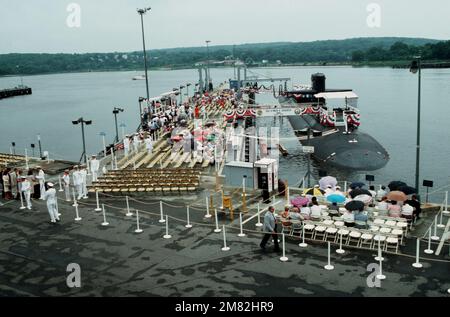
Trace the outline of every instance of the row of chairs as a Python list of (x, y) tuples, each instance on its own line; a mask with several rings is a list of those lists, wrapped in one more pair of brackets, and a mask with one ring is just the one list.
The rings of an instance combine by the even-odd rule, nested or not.
[(145, 182), (145, 183), (157, 181), (162, 182), (168, 182), (180, 180), (192, 181), (196, 181), (198, 182), (200, 178), (197, 176), (186, 176), (182, 175), (178, 176), (174, 175), (157, 175), (159, 176), (143, 177), (111, 177), (113, 178), (107, 177), (100, 177), (98, 178), (98, 182), (104, 182), (108, 183), (113, 182)]
[(394, 234), (384, 234), (371, 232), (370, 230), (351, 228), (343, 226), (328, 225), (324, 223), (318, 223), (311, 221), (306, 221), (288, 226), (283, 223), (282, 232), (291, 236), (300, 236), (303, 229), (305, 233), (305, 238), (316, 241), (328, 241), (336, 243), (340, 242), (341, 236), (343, 245), (355, 246), (356, 247), (361, 248), (378, 249), (378, 242), (383, 251), (394, 250), (397, 254), (402, 238)]
[(106, 193), (141, 193), (145, 192), (150, 193), (173, 193), (190, 192), (194, 192), (198, 190), (198, 186), (194, 184), (188, 183), (178, 183), (180, 184), (164, 185), (150, 185), (144, 186), (126, 185), (124, 184), (112, 186), (104, 186), (106, 185), (98, 186), (92, 186), (88, 188), (89, 192), (97, 192), (95, 191)]
[(158, 175), (162, 174), (167, 175), (175, 174), (180, 175), (178, 174), (196, 175), (200, 174), (201, 170), (196, 168), (192, 168), (192, 169), (158, 169), (137, 169), (114, 171), (110, 171), (107, 175), (117, 176), (124, 175)]

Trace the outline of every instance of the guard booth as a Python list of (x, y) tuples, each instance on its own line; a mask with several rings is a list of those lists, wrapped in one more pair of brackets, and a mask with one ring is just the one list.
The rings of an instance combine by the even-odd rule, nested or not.
[(243, 177), (246, 176), (245, 186), (252, 189), (256, 188), (255, 186), (254, 167), (252, 163), (246, 162), (237, 161), (233, 161), (226, 164), (223, 173), (225, 176), (225, 183), (227, 186), (238, 187), (242, 187), (243, 181)]
[(277, 160), (268, 158), (264, 158), (255, 162), (254, 166), (256, 170), (256, 186), (258, 189), (262, 189), (270, 193), (278, 189), (278, 164)]

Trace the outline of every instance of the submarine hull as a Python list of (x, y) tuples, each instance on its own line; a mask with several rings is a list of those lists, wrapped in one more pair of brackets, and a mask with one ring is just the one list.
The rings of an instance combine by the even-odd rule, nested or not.
[(303, 130), (309, 128), (323, 133), (322, 136), (311, 137), (308, 141), (307, 136), (298, 137), (301, 144), (305, 146), (314, 146), (315, 151), (312, 157), (320, 163), (339, 168), (358, 171), (374, 171), (382, 168), (389, 162), (389, 154), (374, 138), (369, 135), (358, 130), (355, 130), (347, 134), (344, 127), (338, 127), (333, 129), (323, 126), (316, 120), (314, 116), (306, 115), (302, 116), (290, 116), (288, 118), (292, 126), (295, 131)]

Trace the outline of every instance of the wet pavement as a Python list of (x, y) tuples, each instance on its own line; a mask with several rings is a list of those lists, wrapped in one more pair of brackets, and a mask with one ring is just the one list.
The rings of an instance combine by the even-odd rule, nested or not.
[[(292, 238), (287, 239), (286, 254), (289, 259), (285, 264), (279, 260), (281, 254), (273, 252), (270, 244), (265, 252), (259, 249), (261, 234), (256, 231), (253, 220), (246, 225), (247, 236), (243, 238), (238, 237), (239, 227), (237, 220), (231, 223), (221, 215), (220, 224), (227, 224), (227, 241), (230, 251), (223, 252), (223, 233), (214, 233), (214, 217), (206, 219), (201, 197), (190, 196), (173, 198), (164, 205), (164, 212), (169, 215), (169, 231), (172, 239), (164, 239), (165, 225), (159, 222), (159, 202), (136, 197), (143, 202), (130, 200), (131, 210), (140, 209), (140, 226), (144, 232), (136, 234), (136, 217), (125, 217), (126, 205), (123, 196), (118, 198), (101, 196), (101, 202), (106, 204), (106, 216), (109, 226), (102, 226), (103, 218), (101, 212), (95, 212), (95, 199), (80, 201), (79, 211), (82, 221), (74, 222), (75, 210), (70, 203), (59, 200), (59, 207), (62, 221), (55, 225), (50, 224), (44, 201), (33, 201), (33, 211), (19, 210), (20, 202), (10, 202), (0, 208), (0, 296), (7, 296), (359, 296), (450, 296), (447, 291), (450, 286), (450, 259), (446, 249), (440, 257), (424, 255), (422, 269), (412, 268), (415, 243), (410, 240), (402, 250), (405, 255), (386, 254), (382, 272), (388, 277), (381, 282), (380, 287), (371, 287), (375, 281), (373, 271), (368, 271), (368, 265), (375, 262), (372, 255), (376, 252), (346, 248), (346, 253), (342, 255), (335, 254), (336, 246), (332, 246), (331, 261), (335, 268), (332, 272), (323, 268), (327, 261), (327, 250), (325, 244), (314, 242), (304, 249), (298, 247), (298, 241)], [(71, 288), (67, 286), (66, 280), (70, 273), (66, 267), (71, 263), (79, 264), (81, 269), (81, 288)], [(190, 219), (193, 225), (192, 229), (185, 228), (186, 214), (185, 203), (191, 204)]]

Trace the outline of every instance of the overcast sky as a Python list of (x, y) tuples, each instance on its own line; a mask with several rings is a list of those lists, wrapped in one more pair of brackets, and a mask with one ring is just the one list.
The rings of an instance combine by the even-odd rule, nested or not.
[[(203, 46), (205, 40), (211, 40), (211, 45), (288, 41), (294, 42), (372, 36), (395, 36), (422, 37), (438, 39), (450, 39), (450, 0), (379, 0), (373, 1), (367, 0), (147, 0), (77, 0), (73, 1), (59, 0), (0, 0), (0, 53), (23, 52), (97, 52), (132, 51), (141, 49), (140, 20), (135, 8), (151, 6), (152, 10), (145, 16), (146, 37), (148, 48), (161, 48), (195, 46)], [(81, 9), (81, 27), (68, 27), (66, 21), (69, 14), (66, 7), (71, 3), (78, 3)], [(367, 11), (367, 6), (372, 3), (380, 4), (381, 12), (381, 27), (369, 27), (366, 20), (371, 13)]]

